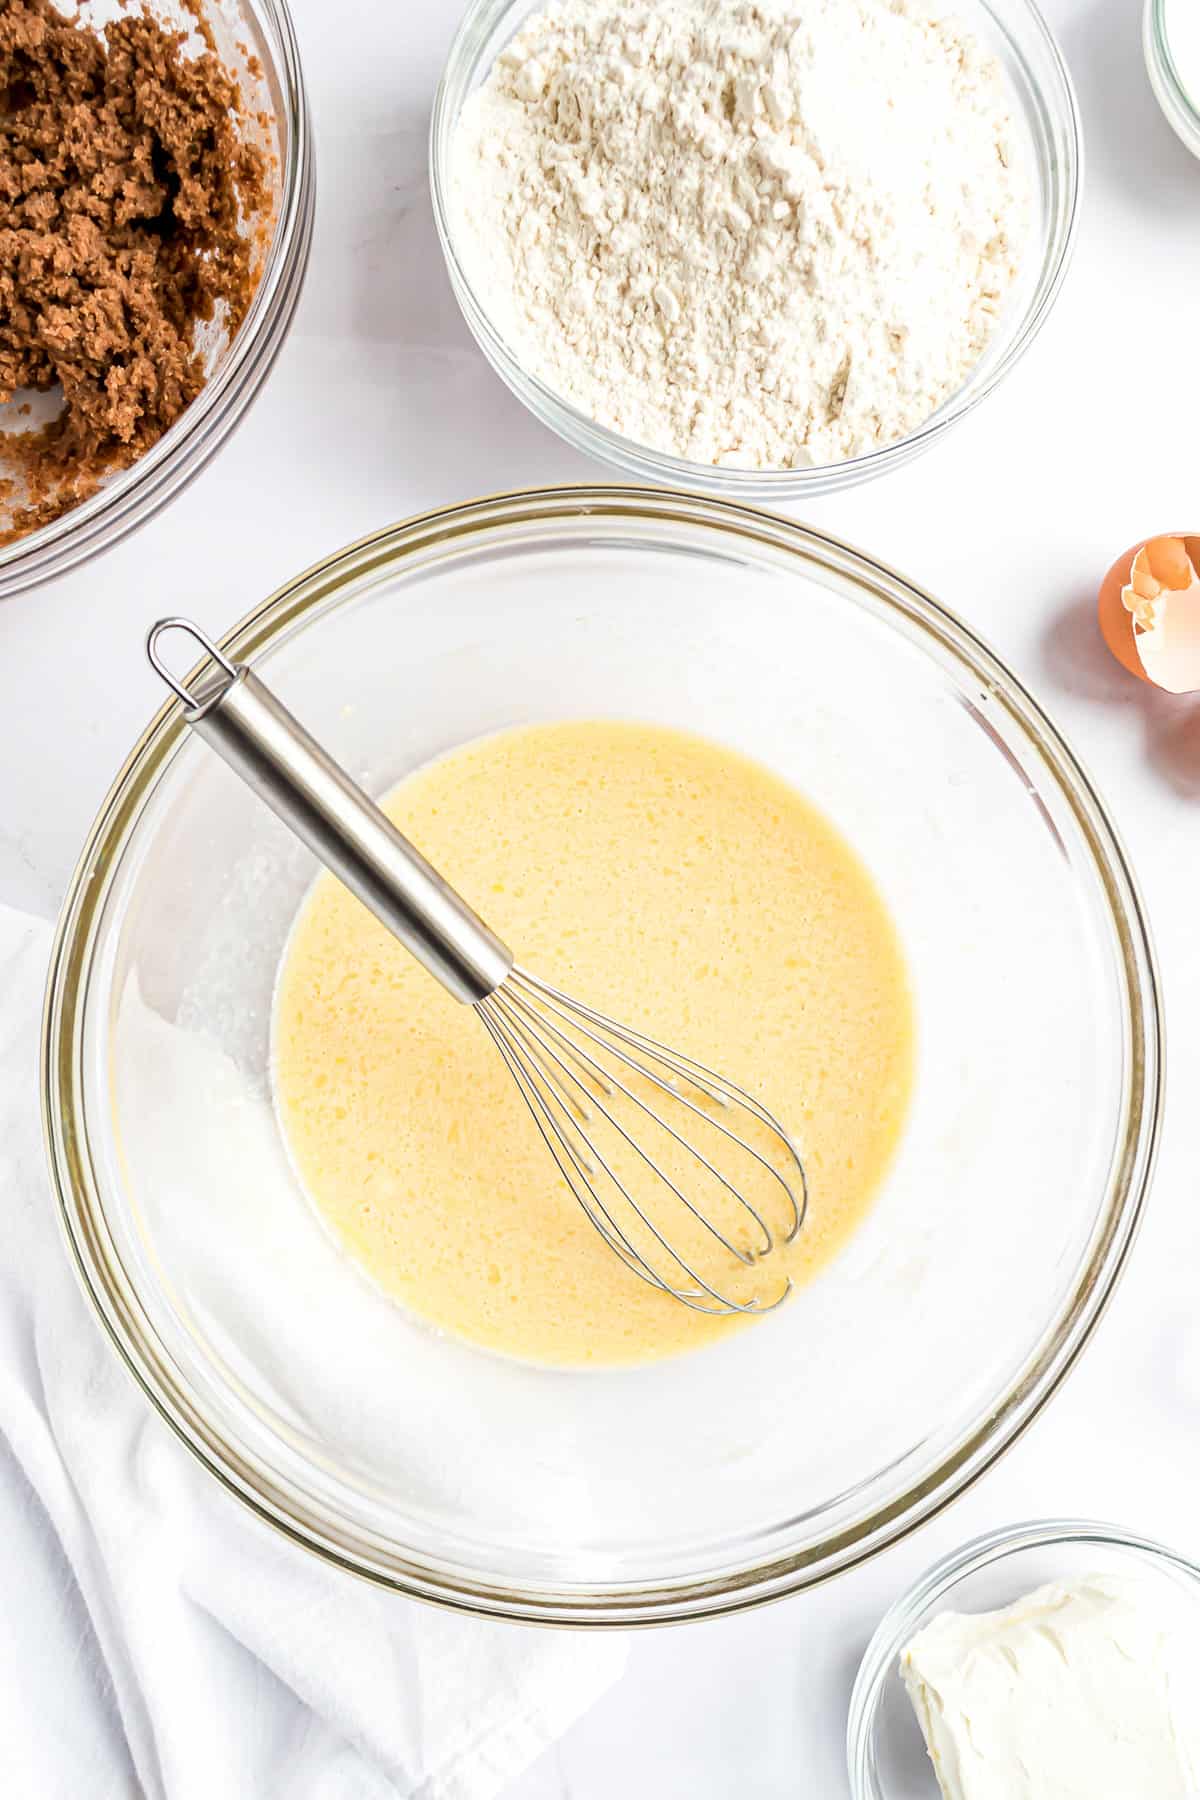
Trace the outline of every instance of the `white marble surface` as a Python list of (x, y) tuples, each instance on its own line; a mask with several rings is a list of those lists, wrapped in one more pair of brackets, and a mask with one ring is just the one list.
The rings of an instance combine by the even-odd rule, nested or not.
[[(1046, 0), (1080, 91), (1090, 156), (1081, 244), (1064, 294), (1043, 336), (1004, 388), (929, 456), (878, 484), (809, 506), (806, 519), (886, 557), (962, 613), (1034, 688), (1098, 778), (1141, 875), (1161, 955), (1172, 1028), (1168, 1120), (1154, 1199), (1128, 1278), (1081, 1367), (1022, 1444), (971, 1494), (916, 1537), (827, 1589), (743, 1618), (638, 1636), (623, 1684), (514, 1790), (514, 1800), (608, 1800), (608, 1796), (844, 1796), (843, 1722), (855, 1664), (881, 1610), (926, 1564), (969, 1535), (1020, 1517), (1068, 1512), (1115, 1519), (1199, 1554), (1200, 1321), (1195, 1304), (1200, 1154), (1200, 703), (1142, 692), (1100, 649), (1090, 614), (1094, 586), (1112, 556), (1140, 534), (1199, 526), (1196, 294), (1200, 291), (1200, 170), (1161, 121), (1144, 80), (1133, 0)], [(425, 183), (425, 141), (431, 94), (457, 9), (454, 0), (294, 0), (318, 131), (318, 228), (306, 294), (280, 363), (241, 433), (168, 513), (90, 568), (0, 610), (0, 899), (50, 916), (58, 906), (81, 836), (127, 749), (159, 700), (140, 653), (144, 626), (169, 606), (221, 629), (285, 577), (356, 534), (409, 512), (490, 489), (599, 475), (531, 420), (483, 364), (460, 320), (440, 263)], [(18, 1539), (3, 1556), (5, 1679), (26, 1679), (12, 1597), (31, 1610), (62, 1603), (48, 1589), (15, 1582)]]

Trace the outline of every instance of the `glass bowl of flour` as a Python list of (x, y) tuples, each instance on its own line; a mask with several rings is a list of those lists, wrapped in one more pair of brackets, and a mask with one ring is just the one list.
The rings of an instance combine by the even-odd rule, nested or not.
[(476, 342), (511, 389), (570, 444), (640, 479), (716, 494), (781, 501), (857, 484), (911, 459), (978, 404), (1012, 368), (1043, 323), (1066, 274), (1078, 214), (1082, 166), (1080, 120), (1069, 77), (1054, 39), (1031, 0), (960, 0), (955, 12), (935, 16), (915, 0), (720, 0), (682, 0), (665, 13), (647, 0), (474, 0), (454, 40), (436, 100), (430, 141), (434, 211), (454, 290)]

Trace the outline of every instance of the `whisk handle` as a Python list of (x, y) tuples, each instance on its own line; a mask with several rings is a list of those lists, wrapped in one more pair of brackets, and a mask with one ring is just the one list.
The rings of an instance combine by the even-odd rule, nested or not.
[[(187, 723), (458, 1000), (472, 1005), (493, 992), (513, 967), (513, 954), (248, 667), (230, 662), (189, 620), (164, 619), (152, 628), (146, 646), (152, 665), (184, 703)], [(190, 691), (163, 665), (157, 640), (168, 628), (189, 633), (210, 656), (213, 666)]]

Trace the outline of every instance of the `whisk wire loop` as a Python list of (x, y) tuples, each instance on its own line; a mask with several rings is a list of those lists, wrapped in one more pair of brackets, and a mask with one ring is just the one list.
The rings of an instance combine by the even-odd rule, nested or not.
[[(753, 1264), (753, 1256), (735, 1245), (655, 1162), (645, 1147), (627, 1131), (611, 1109), (596, 1101), (597, 1109), (641, 1160), (663, 1179), (682, 1204), (729, 1253), (746, 1266)], [(692, 1145), (657, 1111), (639, 1098), (618, 1078), (612, 1078), (610, 1093), (623, 1095), (699, 1162), (742, 1205), (761, 1228), (764, 1238), (763, 1255), (773, 1248), (773, 1238), (761, 1216), (699, 1150)], [(534, 1012), (523, 1002), (517, 999), (512, 1005), (528, 1022), (528, 1030), (536, 1042), (546, 1049), (542, 1029), (560, 1046), (566, 1043), (565, 1037), (551, 1025), (538, 1026)], [(582, 1060), (598, 1078), (603, 1078), (602, 1067), (585, 1053)], [(511, 1017), (510, 1005), (497, 994), (497, 1004)], [(595, 1043), (601, 1041), (581, 1027), (581, 1034)], [(642, 1217), (641, 1209), (631, 1202)]]
[[(588, 1182), (590, 1194), (602, 1211), (607, 1222), (644, 1266), (649, 1266), (633, 1247), (627, 1235), (617, 1224), (601, 1196), (596, 1183), (601, 1174), (606, 1177), (641, 1224), (669, 1258), (716, 1303), (720, 1311), (758, 1311), (757, 1301), (742, 1304), (732, 1301), (715, 1289), (666, 1237), (590, 1137), (580, 1134), (593, 1161), (589, 1163), (580, 1157), (567, 1140), (566, 1147), (576, 1167)], [(742, 1254), (704, 1218), (677, 1186), (653, 1161), (643, 1147), (624, 1129), (607, 1108), (601, 1106), (599, 1110), (623, 1139), (701, 1223), (707, 1226), (722, 1245), (743, 1263), (751, 1265), (752, 1259)], [(521, 1043), (531, 1052), (528, 1031), (519, 1023), (513, 1023), (512, 1027)], [(684, 1297), (684, 1291), (659, 1277), (660, 1284), (679, 1299)]]
[[(749, 1093), (699, 1063), (643, 1034), (598, 1012), (515, 966), (503, 987), (532, 990), (555, 1015), (567, 1018), (572, 1027), (664, 1090), (689, 1111), (706, 1122), (754, 1160), (783, 1189), (793, 1217), (783, 1240), (791, 1244), (804, 1224), (808, 1206), (808, 1182), (803, 1161), (786, 1131), (772, 1113)], [(785, 1151), (799, 1186), (799, 1195), (777, 1167), (753, 1145), (689, 1099), (673, 1084), (664, 1080), (617, 1045), (631, 1046), (654, 1059), (723, 1107), (742, 1106)], [(598, 1028), (605, 1036), (598, 1037), (587, 1031), (581, 1019)], [(724, 1184), (726, 1178), (714, 1171)]]
[[(801, 1225), (808, 1199), (803, 1166), (792, 1142), (767, 1110), (742, 1090), (685, 1057), (579, 1003), (516, 966), (505, 980), (475, 1005), (562, 1176), (594, 1228), (627, 1268), (685, 1305), (704, 1313), (756, 1315), (775, 1309), (792, 1289), (788, 1278), (775, 1298), (739, 1300), (722, 1291), (660, 1226), (597, 1142), (597, 1129), (606, 1129), (721, 1247), (747, 1268), (772, 1249), (776, 1238), (759, 1209), (710, 1156), (600, 1058), (604, 1056), (667, 1097), (764, 1170), (786, 1194), (791, 1216), (785, 1236), (789, 1242)], [(617, 1115), (621, 1101), (634, 1108), (727, 1194), (763, 1235), (761, 1251), (742, 1250)], [(799, 1193), (761, 1150), (683, 1091), (685, 1085), (722, 1110), (742, 1108), (768, 1132), (795, 1172)], [(628, 1223), (615, 1216), (617, 1204)]]
[[(591, 1224), (624, 1265), (643, 1280), (696, 1311), (714, 1315), (758, 1311), (757, 1301), (741, 1305), (724, 1297), (701, 1278), (660, 1239), (678, 1265), (700, 1285), (695, 1289), (686, 1289), (668, 1282), (636, 1249), (613, 1216), (593, 1184), (596, 1169), (586, 1172), (582, 1161), (499, 1026), (481, 1003), (477, 1008), (562, 1175)], [(601, 1158), (604, 1168), (621, 1194), (633, 1205), (626, 1189)], [(705, 1293), (713, 1300), (712, 1306), (704, 1303)]]
[[(563, 1131), (559, 1122), (510, 1045), (503, 1031), (481, 1006), (480, 1015), (526, 1104), (564, 1179), (602, 1237), (630, 1268), (654, 1285), (673, 1291), (638, 1256), (633, 1247), (598, 1198), (593, 1199), (585, 1166)], [(577, 1173), (584, 1183), (582, 1193), (575, 1182)]]

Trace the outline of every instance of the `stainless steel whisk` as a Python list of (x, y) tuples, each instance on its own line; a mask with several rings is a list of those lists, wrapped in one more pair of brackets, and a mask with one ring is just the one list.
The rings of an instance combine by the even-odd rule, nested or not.
[[(708, 1314), (761, 1314), (779, 1305), (792, 1287), (788, 1277), (774, 1297), (733, 1298), (702, 1264), (698, 1245), (715, 1246), (744, 1267), (753, 1267), (782, 1240), (794, 1240), (807, 1212), (808, 1194), (804, 1165), (792, 1139), (769, 1111), (743, 1089), (679, 1052), (604, 1016), (517, 966), (513, 954), (245, 665), (234, 664), (190, 620), (167, 617), (150, 629), (146, 651), (155, 670), (184, 704), (186, 721), (459, 1001), (472, 1007), (489, 1033), (566, 1184), (607, 1245), (633, 1273), (683, 1304)], [(190, 635), (210, 662), (189, 690), (163, 663), (158, 640), (171, 629)], [(783, 1216), (772, 1226), (760, 1190), (774, 1197)], [(678, 1226), (663, 1225), (669, 1209)]]

